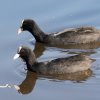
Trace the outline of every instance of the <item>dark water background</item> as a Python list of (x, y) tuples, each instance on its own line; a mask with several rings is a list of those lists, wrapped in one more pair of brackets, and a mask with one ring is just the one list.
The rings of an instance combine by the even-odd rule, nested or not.
[[(51, 79), (45, 78), (41, 79), (37, 79), (35, 84), (34, 80), (36, 77), (37, 76), (30, 73), (29, 75), (33, 80), (30, 84), (31, 84), (33, 88), (29, 93), (25, 95), (21, 95), (13, 86), (14, 85), (19, 85), (23, 82), (27, 75), (27, 73), (24, 69), (25, 66), (23, 62), (19, 59), (14, 61), (13, 57), (16, 52), (17, 48), (21, 45), (26, 45), (33, 49), (34, 49), (34, 44), (33, 46), (30, 39), (33, 39), (32, 35), (27, 32), (22, 32), (24, 33), (19, 36), (17, 35), (17, 31), (21, 22), (22, 19), (27, 18), (31, 18), (35, 20), (44, 31), (49, 33), (59, 31), (69, 27), (90, 26), (95, 26), (96, 28), (100, 28), (100, 0), (31, 0), (27, 1), (23, 0), (1, 0), (0, 3), (0, 65), (0, 98), (2, 98), (2, 100), (34, 100), (32, 99), (39, 100), (62, 100), (81, 100), (100, 100), (100, 49), (99, 47), (95, 47), (92, 52), (89, 56), (94, 59), (96, 60), (92, 65), (91, 70), (93, 71), (93, 75), (84, 80), (80, 82), (70, 81), (71, 80), (58, 81)], [(75, 51), (76, 52), (82, 52), (86, 50), (84, 49), (70, 49), (73, 53), (69, 53), (66, 49), (60, 49), (52, 47), (45, 47), (45, 51), (43, 53), (38, 59), (38, 61), (48, 60), (51, 59), (60, 57), (73, 55)], [(12, 88), (6, 87), (8, 88), (2, 87), (1, 86), (5, 86), (7, 84), (12, 85)], [(90, 47), (87, 51), (91, 50), (91, 48)], [(60, 52), (64, 50), (65, 52)], [(34, 38), (34, 42), (35, 44), (35, 40)], [(27, 83), (26, 86), (28, 85)]]

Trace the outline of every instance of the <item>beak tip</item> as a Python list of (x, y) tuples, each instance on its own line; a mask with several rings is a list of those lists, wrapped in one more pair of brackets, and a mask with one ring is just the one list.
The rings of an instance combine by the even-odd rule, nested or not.
[(15, 56), (13, 58), (14, 60), (18, 58), (19, 58), (19, 54), (15, 54)]
[(20, 27), (18, 30), (18, 35), (23, 31)]

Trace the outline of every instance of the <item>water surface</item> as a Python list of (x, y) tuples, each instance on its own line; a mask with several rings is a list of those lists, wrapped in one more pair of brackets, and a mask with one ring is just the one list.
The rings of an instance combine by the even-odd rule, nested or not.
[[(92, 75), (91, 73), (82, 80), (80, 81), (75, 80), (73, 81), (69, 79), (65, 79), (61, 80), (50, 78), (45, 77), (41, 78), (37, 77), (34, 73), (28, 72), (23, 68), (25, 68), (25, 64), (19, 59), (14, 61), (13, 58), (14, 54), (16, 53), (17, 49), (20, 45), (24, 45), (28, 46), (32, 49), (36, 48), (35, 47), (35, 40), (32, 36), (32, 35), (27, 32), (22, 32), (24, 33), (19, 36), (17, 35), (17, 31), (21, 22), (22, 18), (31, 18), (35, 20), (44, 31), (48, 33), (55, 32), (71, 27), (88, 26), (95, 26), (96, 28), (100, 28), (100, 1), (98, 0), (74, 0), (76, 1), (70, 0), (37, 0), (32, 0), (28, 1), (20, 0), (22, 1), (17, 0), (17, 1), (10, 0), (6, 1), (7, 0), (2, 0), (0, 4), (0, 37), (0, 63), (1, 65), (0, 69), (0, 96), (3, 100), (13, 100), (11, 99), (18, 100), (31, 100), (35, 99), (37, 100), (41, 100), (41, 98), (44, 100), (55, 100), (55, 99), (59, 100), (63, 99), (64, 100), (68, 99), (73, 100), (77, 99), (86, 100), (99, 100), (100, 98), (100, 94), (99, 96), (100, 90), (100, 54), (100, 50), (99, 45), (89, 46), (81, 46), (81, 48), (77, 47), (73, 48), (69, 46), (69, 47), (64, 49), (53, 47), (45, 47), (40, 49), (42, 50), (36, 52), (38, 57), (38, 61), (43, 61), (57, 58), (64, 57), (73, 56), (71, 55), (87, 52), (87, 55), (92, 58), (96, 60), (91, 66)], [(17, 85), (23, 87), (25, 86), (26, 91), (25, 93), (22, 92), (23, 95), (16, 90), (13, 85)], [(28, 83), (30, 87), (26, 87)], [(11, 87), (5, 85), (7, 84), (11, 86)], [(32, 44), (32, 40), (33, 38), (33, 42)], [(28, 81), (24, 81), (27, 79)], [(6, 87), (1, 87), (2, 86), (4, 86)], [(28, 82), (30, 80), (32, 81)], [(25, 85), (20, 85), (23, 84)], [(26, 89), (28, 88), (29, 90)]]

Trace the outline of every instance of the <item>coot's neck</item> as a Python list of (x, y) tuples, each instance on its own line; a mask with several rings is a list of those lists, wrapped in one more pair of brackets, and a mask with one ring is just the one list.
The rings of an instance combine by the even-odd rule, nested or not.
[(23, 59), (26, 63), (27, 67), (27, 69), (32, 69), (32, 66), (35, 64), (36, 60), (34, 53), (31, 53), (29, 56)]
[(43, 32), (35, 22), (33, 22), (33, 27), (31, 31), (30, 31), (35, 38), (37, 42), (46, 42), (44, 41), (47, 35)]

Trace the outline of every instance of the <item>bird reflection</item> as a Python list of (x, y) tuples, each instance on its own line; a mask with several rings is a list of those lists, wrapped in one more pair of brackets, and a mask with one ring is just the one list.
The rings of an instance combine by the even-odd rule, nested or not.
[[(91, 69), (85, 70), (84, 71), (76, 72), (75, 73), (61, 74), (61, 75), (58, 74), (59, 75), (55, 74), (55, 75), (49, 76), (49, 75), (44, 76), (45, 77), (49, 79), (52, 79), (53, 81), (57, 81), (58, 80), (58, 81), (61, 81), (62, 80), (62, 81), (65, 81), (65, 80), (75, 81), (75, 82), (81, 82), (81, 81), (84, 81), (87, 79), (92, 75), (92, 70)], [(42, 77), (43, 77), (43, 76)]]
[(59, 82), (63, 80), (64, 81), (68, 80), (76, 82), (79, 82), (87, 80), (92, 74), (92, 73), (91, 69), (89, 69), (87, 70), (75, 73), (69, 74), (54, 75), (51, 76), (47, 75), (43, 76), (45, 75), (40, 75), (34, 72), (28, 71), (27, 72), (26, 78), (25, 79), (20, 85), (16, 85), (14, 86), (16, 90), (20, 93), (24, 95), (27, 94), (31, 93), (35, 86), (37, 78), (38, 79), (39, 78), (43, 78), (52, 79), (55, 83), (55, 81), (59, 81)]
[(26, 77), (24, 81), (19, 85), (14, 85), (15, 88), (19, 93), (24, 94), (30, 94), (28, 93), (32, 92), (33, 89), (35, 85), (37, 77), (37, 74), (35, 72), (27, 71)]
[[(85, 49), (83, 50), (91, 49), (95, 49), (100, 47), (100, 42), (92, 42), (94, 43), (90, 42), (92, 43), (80, 44), (74, 44), (62, 45), (58, 44), (60, 45), (56, 45), (52, 46), (54, 45), (49, 45), (50, 48), (51, 47), (55, 47), (65, 49)], [(44, 45), (47, 46), (48, 46), (48, 45)]]
[(43, 52), (45, 51), (45, 45), (41, 43), (37, 42), (36, 41), (35, 47), (33, 51), (35, 55), (36, 58), (39, 58), (42, 54), (43, 56)]
[[(95, 49), (94, 51), (93, 48), (98, 48), (100, 45), (100, 43), (98, 42), (93, 42), (95, 43), (81, 44), (76, 44), (64, 46), (65, 45), (61, 46), (61, 45), (54, 47), (55, 48), (61, 52), (67, 52), (69, 54), (80, 54), (81, 53), (83, 55), (88, 55), (88, 56), (95, 53)], [(38, 58), (43, 55), (43, 54), (48, 46), (42, 43), (38, 42), (36, 42), (33, 52), (34, 52), (36, 58)]]

